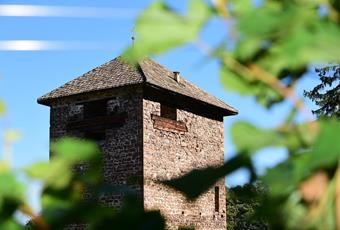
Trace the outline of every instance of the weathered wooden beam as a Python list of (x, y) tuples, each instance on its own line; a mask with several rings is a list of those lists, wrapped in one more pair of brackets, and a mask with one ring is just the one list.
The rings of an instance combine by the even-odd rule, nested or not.
[(161, 117), (156, 115), (152, 115), (152, 118), (154, 122), (153, 124), (154, 128), (167, 131), (180, 133), (184, 133), (188, 131), (188, 130), (185, 123), (181, 121), (178, 121), (167, 118)]

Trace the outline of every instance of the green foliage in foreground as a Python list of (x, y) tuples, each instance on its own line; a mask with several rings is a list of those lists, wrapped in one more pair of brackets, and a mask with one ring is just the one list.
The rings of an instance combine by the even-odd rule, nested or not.
[[(265, 0), (254, 6), (254, 1), (244, 0), (216, 0), (209, 4), (202, 0), (188, 1), (187, 13), (181, 14), (168, 7), (164, 1), (155, 1), (141, 14), (136, 23), (137, 43), (125, 51), (125, 58), (132, 63), (143, 56), (158, 54), (181, 45), (190, 44), (205, 53), (207, 60), (216, 60), (219, 64), (220, 80), (225, 89), (243, 96), (253, 96), (261, 107), (267, 109), (284, 104), (290, 106), (281, 122), (273, 127), (259, 127), (246, 121), (237, 121), (229, 130), (238, 155), (221, 167), (195, 170), (182, 177), (163, 183), (184, 193), (189, 199), (194, 200), (220, 177), (243, 167), (249, 170), (252, 181), (257, 179), (262, 181), (269, 190), (257, 209), (255, 214), (266, 218), (271, 229), (335, 229), (340, 227), (340, 221), (335, 218), (336, 209), (340, 209), (334, 205), (336, 200), (335, 189), (340, 189), (340, 183), (337, 179), (340, 174), (340, 144), (337, 140), (340, 135), (340, 125), (337, 120), (327, 119), (312, 121), (303, 99), (299, 98), (294, 87), (305, 78), (310, 65), (317, 63), (340, 63), (340, 2), (336, 0), (289, 0), (285, 1)], [(262, 175), (257, 175), (250, 159), (261, 150), (270, 147), (285, 148), (289, 155), (288, 159), (267, 171)], [(318, 172), (322, 172), (328, 176), (320, 192), (313, 201), (308, 200), (308, 195), (300, 190), (305, 181)], [(210, 34), (221, 42), (217, 45), (205, 41), (200, 32), (212, 19), (221, 21), (220, 33)], [(338, 108), (338, 92), (334, 92), (334, 106)], [(306, 190), (313, 191), (322, 185), (313, 184)], [(149, 33), (157, 30), (157, 34)], [(322, 14), (320, 9), (326, 9)]]
[[(75, 223), (87, 225), (87, 229), (112, 229), (112, 225), (117, 229), (164, 229), (164, 221), (159, 212), (155, 211), (145, 212), (139, 196), (131, 191), (126, 187), (117, 187), (104, 184), (102, 180), (101, 171), (100, 153), (95, 143), (74, 139), (63, 139), (52, 145), (53, 154), (56, 155), (50, 163), (37, 163), (24, 169), (24, 173), (30, 178), (43, 182), (43, 189), (41, 197), (42, 209), (40, 213), (34, 213), (27, 204), (24, 198), (24, 189), (21, 183), (17, 180), (17, 176), (4, 167), (0, 169), (0, 229), (26, 229), (12, 217), (17, 210), (31, 217), (27, 227), (31, 229), (62, 229), (66, 226)], [(122, 193), (127, 194), (125, 202), (122, 208), (118, 211), (103, 205), (98, 204), (99, 197), (106, 194), (120, 194)], [(90, 194), (90, 198), (84, 199), (84, 190), (86, 194)], [(84, 170), (80, 170), (79, 166), (83, 166)]]

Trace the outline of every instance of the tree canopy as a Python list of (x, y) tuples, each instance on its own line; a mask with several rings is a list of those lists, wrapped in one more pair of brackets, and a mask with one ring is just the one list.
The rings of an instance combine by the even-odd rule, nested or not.
[(304, 92), (304, 95), (313, 101), (319, 108), (313, 111), (318, 117), (334, 117), (340, 119), (340, 64), (332, 64), (334, 65), (329, 65), (325, 67), (316, 68), (315, 70), (320, 78), (321, 83), (316, 86), (312, 90)]

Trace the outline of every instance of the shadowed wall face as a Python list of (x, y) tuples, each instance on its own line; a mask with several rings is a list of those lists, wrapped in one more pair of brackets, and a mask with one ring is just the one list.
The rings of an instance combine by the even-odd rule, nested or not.
[[(213, 166), (222, 165), (224, 160), (223, 133), (223, 121), (219, 121), (201, 116), (195, 114), (181, 109), (177, 109), (175, 114), (168, 114), (172, 111), (161, 103), (146, 99), (143, 99), (143, 129), (144, 145), (143, 150), (144, 154), (144, 205), (147, 210), (160, 209), (167, 220), (168, 229), (176, 229), (180, 226), (192, 226), (196, 229), (226, 229), (225, 190), (224, 179), (222, 179), (206, 193), (201, 196), (197, 201), (189, 203), (182, 194), (180, 194), (153, 181), (157, 180), (162, 180), (174, 178), (184, 174), (196, 168), (203, 168), (209, 166)], [(166, 111), (162, 111), (165, 107)]]
[[(89, 139), (96, 141), (102, 150), (103, 166), (103, 175), (105, 183), (116, 185), (127, 185), (135, 190), (142, 196), (142, 179), (143, 175), (142, 164), (142, 131), (142, 91), (139, 87), (134, 89), (115, 90), (108, 94), (89, 95), (84, 97), (75, 97), (68, 99), (58, 101), (58, 104), (51, 105), (50, 130), (50, 135), (51, 141), (64, 136), (72, 136)], [(106, 195), (100, 198), (100, 201), (114, 207), (121, 207), (124, 194), (117, 194), (115, 195)]]

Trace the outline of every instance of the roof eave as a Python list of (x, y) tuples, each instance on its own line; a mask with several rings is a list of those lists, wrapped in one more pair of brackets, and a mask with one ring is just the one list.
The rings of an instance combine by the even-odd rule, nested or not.
[(219, 110), (221, 115), (226, 116), (238, 115), (238, 110), (226, 104), (225, 103), (226, 107), (217, 106), (217, 105), (200, 100), (196, 98), (191, 97), (187, 95), (182, 94), (177, 92), (172, 91), (149, 82), (145, 83), (146, 86), (150, 86), (153, 88), (163, 90), (185, 97), (190, 98), (190, 99), (198, 102), (204, 105), (208, 105), (213, 107)]
[(50, 106), (51, 100), (49, 99), (47, 99), (40, 97), (37, 99), (37, 103), (42, 105), (49, 106)]

